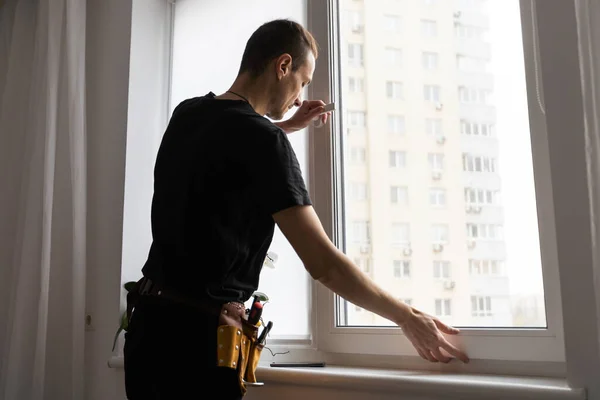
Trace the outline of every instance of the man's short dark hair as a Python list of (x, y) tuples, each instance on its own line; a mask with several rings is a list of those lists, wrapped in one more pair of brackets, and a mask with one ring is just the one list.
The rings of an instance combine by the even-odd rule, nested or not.
[(248, 40), (242, 59), (239, 73), (247, 72), (254, 76), (258, 76), (263, 73), (269, 62), (283, 54), (289, 54), (293, 59), (292, 70), (299, 68), (306, 60), (309, 52), (313, 53), (315, 60), (318, 56), (317, 44), (311, 33), (298, 23), (288, 19), (277, 19), (264, 24), (257, 29)]

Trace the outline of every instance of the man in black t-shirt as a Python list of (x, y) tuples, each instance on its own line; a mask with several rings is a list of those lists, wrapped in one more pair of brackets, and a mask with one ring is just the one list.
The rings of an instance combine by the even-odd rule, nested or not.
[[(231, 304), (244, 304), (258, 288), (259, 274), (277, 224), (296, 252), (310, 275), (347, 300), (390, 320), (400, 326), (421, 357), (434, 362), (448, 362), (453, 356), (467, 363), (468, 357), (445, 340), (443, 333), (455, 335), (458, 331), (398, 300), (377, 285), (336, 248), (325, 233), (311, 203), (296, 156), (286, 135), (305, 127), (317, 117), (326, 122), (322, 101), (301, 101), (301, 91), (311, 81), (318, 52), (313, 36), (297, 23), (287, 20), (275, 20), (261, 26), (248, 41), (237, 78), (227, 92), (217, 96), (213, 92), (181, 102), (174, 111), (165, 133), (156, 159), (151, 217), (153, 240), (147, 261), (143, 267), (144, 283), (141, 292), (156, 295), (140, 297), (133, 312), (125, 342), (125, 371), (127, 396), (130, 400), (147, 399), (210, 398), (203, 393), (216, 392), (219, 399), (239, 399), (242, 395), (235, 369), (218, 367), (216, 358), (218, 315), (210, 311)], [(273, 124), (265, 116), (278, 121), (294, 106), (300, 107), (291, 119)]]

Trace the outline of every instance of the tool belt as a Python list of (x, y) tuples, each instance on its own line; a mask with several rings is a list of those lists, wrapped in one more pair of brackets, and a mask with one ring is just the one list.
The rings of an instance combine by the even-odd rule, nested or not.
[(161, 287), (144, 276), (136, 284), (133, 290), (129, 291), (127, 295), (127, 318), (129, 322), (133, 311), (142, 296), (150, 296), (188, 305), (210, 314), (218, 316), (217, 339), (217, 367), (235, 369), (238, 373), (238, 381), (242, 395), (246, 394), (248, 386), (260, 386), (264, 385), (256, 380), (256, 371), (264, 345), (258, 342), (258, 332), (259, 326), (248, 322), (244, 304), (239, 302), (228, 302), (223, 304), (213, 303), (190, 297), (172, 290)]

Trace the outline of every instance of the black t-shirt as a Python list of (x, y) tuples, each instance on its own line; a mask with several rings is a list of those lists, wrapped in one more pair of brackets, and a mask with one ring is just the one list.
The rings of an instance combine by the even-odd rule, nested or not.
[(285, 133), (266, 118), (256, 113), (247, 102), (235, 100), (217, 100), (212, 92), (207, 95), (186, 100), (179, 104), (174, 111), (159, 148), (154, 171), (154, 192), (152, 201), (151, 220), (153, 240), (147, 260), (142, 270), (144, 275), (170, 288), (192, 296), (220, 301), (247, 300), (258, 287), (260, 270), (273, 237), (275, 224), (271, 214), (293, 206), (311, 204), (295, 153)]

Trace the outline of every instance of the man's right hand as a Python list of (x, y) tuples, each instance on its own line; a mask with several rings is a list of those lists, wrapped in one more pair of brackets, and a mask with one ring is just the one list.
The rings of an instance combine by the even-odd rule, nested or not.
[[(399, 324), (404, 333), (409, 340), (423, 359), (433, 362), (439, 362), (448, 363), (454, 357), (466, 363), (470, 362), (468, 356), (447, 341), (443, 334), (455, 335), (459, 333), (458, 329), (449, 326), (443, 323), (439, 320), (427, 314), (413, 308), (411, 313)], [(446, 351), (452, 358), (442, 353), (442, 350)]]

